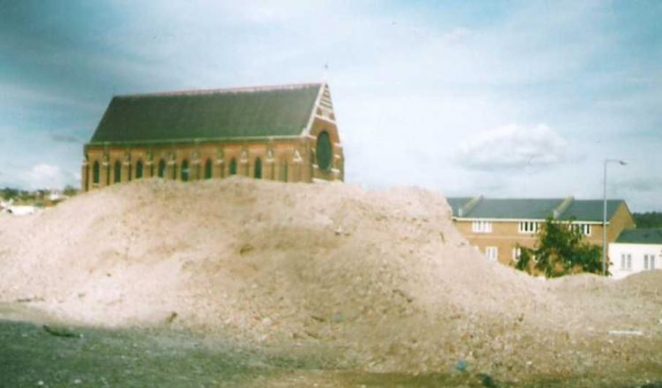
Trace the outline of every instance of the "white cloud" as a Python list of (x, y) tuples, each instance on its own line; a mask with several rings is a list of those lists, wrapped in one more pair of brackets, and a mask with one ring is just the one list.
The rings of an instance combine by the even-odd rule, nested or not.
[(498, 170), (522, 168), (529, 166), (547, 166), (565, 162), (568, 157), (568, 142), (555, 131), (543, 123), (534, 127), (527, 127), (512, 124), (489, 131), (480, 133), (472, 139), (461, 144), (458, 155), (459, 163), (470, 169), (483, 170)]
[(30, 187), (33, 189), (46, 188), (61, 188), (72, 179), (57, 166), (44, 163), (40, 163), (32, 167), (25, 175), (25, 179)]

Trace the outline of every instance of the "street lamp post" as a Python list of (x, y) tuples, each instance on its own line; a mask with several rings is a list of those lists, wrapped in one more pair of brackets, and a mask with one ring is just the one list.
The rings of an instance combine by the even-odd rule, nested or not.
[(611, 162), (618, 163), (623, 166), (625, 166), (626, 162), (621, 160), (613, 159), (604, 159), (603, 192), (603, 224), (602, 222), (603, 230), (603, 247), (602, 268), (602, 272), (605, 277), (607, 274), (607, 165)]

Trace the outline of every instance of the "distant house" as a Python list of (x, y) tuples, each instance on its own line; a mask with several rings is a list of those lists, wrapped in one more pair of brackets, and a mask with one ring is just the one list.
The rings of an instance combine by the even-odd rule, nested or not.
[(84, 146), (85, 159), (82, 168), (82, 190), (86, 191), (136, 179), (155, 177), (184, 181), (227, 177), (237, 175), (288, 182), (311, 182), (317, 180), (344, 181), (344, 157), (329, 88), (326, 83), (315, 83), (262, 87), (190, 91), (137, 95), (117, 96), (112, 99), (89, 143)]
[(12, 200), (7, 202), (3, 201), (0, 201), (0, 213), (6, 213), (18, 216), (30, 215), (35, 213), (39, 210), (36, 206), (28, 205), (14, 205)]
[(633, 229), (623, 231), (616, 241), (609, 244), (609, 256), (612, 262), (610, 270), (614, 278), (622, 278), (635, 273), (650, 270), (662, 269), (662, 229)]
[[(602, 246), (603, 224), (603, 200), (577, 200), (572, 197), (556, 199), (494, 199), (481, 197), (456, 197), (447, 199), (452, 211), (455, 225), (471, 244), (479, 248), (485, 255), (488, 260), (509, 264), (518, 259), (520, 254), (518, 246), (533, 247), (537, 239), (536, 235), (540, 227), (548, 217), (565, 222), (572, 220), (575, 227), (580, 229), (589, 242)], [(615, 241), (623, 230), (635, 227), (633, 216), (624, 200), (609, 200), (607, 206), (607, 229), (609, 242)]]

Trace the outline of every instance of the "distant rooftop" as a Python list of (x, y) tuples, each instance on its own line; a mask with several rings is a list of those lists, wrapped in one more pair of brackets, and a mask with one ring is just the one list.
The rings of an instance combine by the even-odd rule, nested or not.
[(618, 243), (645, 244), (662, 244), (662, 228), (654, 229), (634, 229), (624, 230), (620, 235), (616, 241)]
[[(482, 197), (453, 197), (446, 199), (453, 210), (453, 217), (466, 219), (523, 220), (543, 220), (549, 217), (564, 221), (572, 220), (590, 222), (601, 222), (603, 218), (603, 200), (577, 200), (572, 197), (564, 198), (540, 199), (519, 199), (507, 198), (501, 199), (487, 198)], [(626, 202), (620, 199), (607, 200), (607, 220), (611, 219), (619, 207)]]

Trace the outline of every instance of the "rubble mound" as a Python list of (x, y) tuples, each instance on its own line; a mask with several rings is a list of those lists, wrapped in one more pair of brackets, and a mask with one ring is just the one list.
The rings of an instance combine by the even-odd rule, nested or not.
[[(571, 295), (570, 289), (604, 296), (615, 287), (637, 290), (638, 280), (620, 284), (586, 275), (582, 281), (549, 281), (533, 278), (501, 265), (489, 262), (454, 229), (446, 200), (436, 193), (413, 188), (374, 192), (343, 184), (287, 184), (234, 177), (227, 179), (185, 183), (152, 179), (114, 186), (82, 195), (32, 217), (0, 219), (0, 264), (3, 268), (0, 284), (0, 302), (26, 304), (64, 322), (109, 327), (134, 327), (170, 326), (210, 335), (229, 336), (249, 345), (286, 349), (325, 348), (341, 362), (376, 371), (420, 372), (452, 369), (459, 361), (493, 373), (576, 371), (576, 359), (567, 357), (567, 352), (582, 351), (604, 363), (610, 356), (580, 342), (589, 335), (600, 345), (609, 339), (605, 322), (619, 316), (618, 323), (645, 327), (650, 346), (662, 344), (656, 320), (662, 303), (659, 298), (641, 298), (641, 292), (625, 292), (624, 302), (637, 301), (643, 312), (622, 320), (622, 311), (600, 309), (599, 321), (592, 323), (590, 296)], [(647, 293), (660, 291), (661, 278), (658, 273), (646, 277)]]

